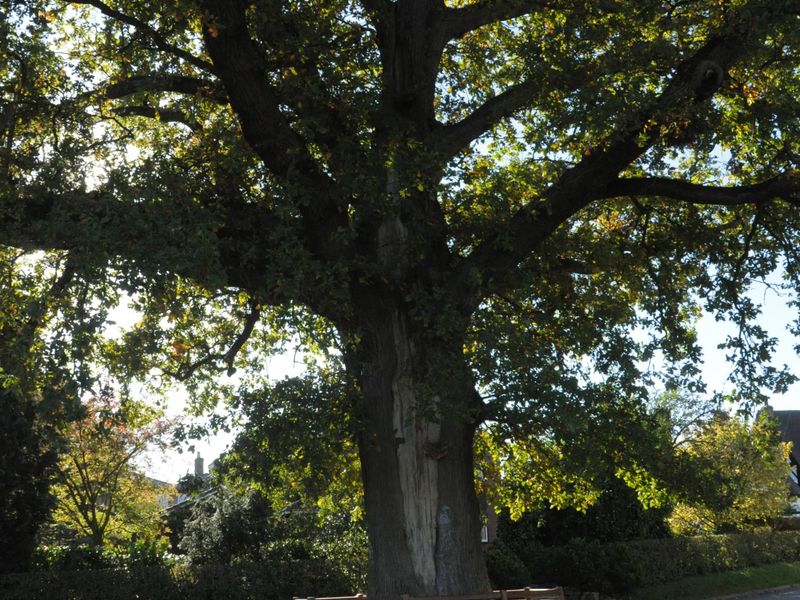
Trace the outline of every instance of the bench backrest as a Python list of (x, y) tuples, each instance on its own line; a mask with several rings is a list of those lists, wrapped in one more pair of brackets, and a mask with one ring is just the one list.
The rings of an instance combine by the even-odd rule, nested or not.
[(498, 590), (484, 593), (454, 596), (432, 596), (426, 597), (403, 595), (401, 600), (525, 600), (529, 599), (542, 600), (563, 600), (565, 599), (562, 587), (556, 587), (552, 588), (525, 588), (509, 590)]
[[(510, 590), (498, 590), (477, 594), (454, 596), (418, 596), (402, 595), (401, 600), (530, 600), (565, 600), (563, 589), (559, 587), (552, 588), (525, 588)], [(358, 594), (354, 596), (292, 598), (294, 600), (368, 600), (366, 594)]]

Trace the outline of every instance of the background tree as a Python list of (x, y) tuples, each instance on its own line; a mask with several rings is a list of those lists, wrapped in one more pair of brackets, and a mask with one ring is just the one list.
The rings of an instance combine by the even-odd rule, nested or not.
[(0, 572), (21, 572), (28, 568), (40, 526), (46, 521), (52, 507), (49, 487), (54, 477), (54, 467), (57, 460), (55, 450), (48, 447), (48, 437), (40, 430), (43, 426), (37, 418), (36, 400), (19, 398), (13, 390), (1, 389), (0, 394), (0, 429), (2, 433), (0, 445), (0, 541)]
[(725, 342), (740, 393), (757, 399), (765, 387), (781, 392), (793, 378), (767, 364), (774, 341), (752, 322), (759, 308), (743, 291), (782, 266), (785, 287), (798, 287), (798, 16), (794, 0), (673, 3), (648, 1), (533, 3), (522, 0), (337, 0), (333, 2), (186, 0), (159, 7), (135, 0), (34, 1), (7, 4), (2, 22), (0, 237), (10, 247), (68, 251), (94, 267), (107, 288), (130, 291), (143, 316), (136, 329), (104, 347), (122, 377), (144, 376), (154, 367), (194, 383), (200, 405), (211, 397), (206, 374), (262, 363), (274, 329), (290, 328), (305, 342), (339, 350), (360, 459), (371, 554), (369, 594), (375, 598), (475, 591), (487, 587), (473, 479), (473, 440), (480, 423), (489, 420), (503, 438), (530, 427), (558, 448), (568, 444), (597, 399), (642, 397), (653, 355), (665, 357), (664, 377), (670, 385), (696, 379), (699, 352), (693, 323), (701, 307), (733, 321), (740, 331)]
[(58, 453), (64, 444), (57, 427), (74, 413), (76, 385), (69, 373), (58, 365), (51, 354), (42, 351), (42, 332), (53, 318), (53, 312), (59, 304), (59, 297), (71, 283), (75, 271), (57, 263), (52, 265), (56, 270), (55, 276), (38, 272), (34, 265), (26, 263), (23, 253), (1, 250), (0, 258), (0, 572), (23, 571), (28, 568), (39, 530), (49, 517), (53, 504), (50, 487), (55, 478)]
[(765, 525), (788, 509), (790, 501), (787, 483), (790, 471), (788, 460), (790, 445), (781, 441), (774, 423), (767, 417), (760, 418), (750, 424), (740, 417), (721, 414), (705, 424), (683, 449), (700, 473), (698, 479), (701, 489), (695, 491), (694, 498), (677, 504), (669, 518), (670, 527), (677, 533), (687, 535), (733, 531)]
[(69, 424), (65, 435), (68, 445), (67, 451), (62, 455), (59, 467), (59, 482), (54, 491), (58, 499), (54, 517), (56, 523), (65, 524), (81, 535), (88, 537), (91, 543), (99, 546), (109, 542), (127, 542), (134, 538), (140, 541), (155, 541), (162, 532), (162, 505), (158, 498), (174, 495), (172, 487), (156, 483), (141, 472), (137, 462), (146, 450), (162, 442), (169, 422), (157, 419), (153, 411), (144, 406), (130, 403), (121, 404), (106, 396), (97, 396), (83, 403), (85, 415)]
[(179, 546), (185, 534), (186, 524), (192, 515), (195, 504), (205, 495), (212, 492), (214, 488), (210, 478), (190, 473), (181, 477), (176, 484), (175, 488), (179, 502), (173, 503), (162, 516), (168, 531), (171, 553), (178, 554), (183, 552)]
[(242, 428), (231, 448), (219, 461), (217, 467), (227, 484), (240, 489), (250, 487), (260, 490), (275, 511), (304, 509), (320, 518), (343, 513), (360, 522), (363, 515), (363, 493), (360, 478), (360, 469), (348, 408), (352, 402), (345, 384), (335, 372), (310, 370), (306, 377), (285, 379), (279, 382), (243, 392), (237, 396), (233, 404), (243, 420)]

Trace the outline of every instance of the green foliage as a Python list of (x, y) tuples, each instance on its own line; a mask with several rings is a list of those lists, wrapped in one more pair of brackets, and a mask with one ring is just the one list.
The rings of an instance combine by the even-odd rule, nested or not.
[(74, 571), (94, 569), (107, 569), (120, 568), (128, 570), (148, 567), (165, 566), (168, 561), (162, 544), (140, 541), (121, 546), (100, 546), (93, 544), (50, 545), (40, 545), (36, 548), (33, 559), (35, 571)]
[(531, 583), (531, 575), (527, 568), (518, 556), (501, 540), (496, 540), (486, 551), (486, 559), (489, 576), (493, 589), (509, 589), (522, 587)]
[(530, 547), (527, 553), (530, 558), (527, 566), (537, 580), (553, 580), (562, 585), (611, 594), (615, 594), (646, 586), (675, 580), (689, 576), (723, 572), (751, 566), (800, 560), (800, 532), (756, 532), (698, 537), (683, 537), (602, 544), (596, 541), (576, 539), (561, 547)]
[(667, 537), (671, 534), (665, 520), (671, 511), (669, 505), (655, 508), (645, 508), (634, 491), (619, 479), (613, 478), (606, 481), (597, 500), (584, 511), (568, 507), (563, 508), (547, 507), (524, 515), (517, 521), (511, 520), (505, 512), (500, 515), (498, 526), (498, 536), (518, 552), (524, 553), (524, 547), (539, 543), (544, 546), (559, 546), (575, 538), (603, 543), (641, 539)]
[(788, 463), (789, 445), (781, 442), (775, 424), (767, 418), (761, 418), (749, 425), (742, 417), (720, 414), (702, 426), (696, 435), (688, 440), (681, 450), (697, 472), (697, 488), (687, 500), (677, 503), (669, 519), (670, 525), (675, 532), (681, 534), (711, 533), (744, 529), (760, 526), (783, 514), (789, 504), (787, 485), (790, 467)]
[(185, 567), (141, 567), (126, 569), (103, 569), (84, 571), (34, 572), (0, 577), (0, 596), (5, 600), (29, 600), (33, 598), (44, 600), (139, 600), (143, 598), (165, 600), (194, 600), (200, 598), (234, 600), (282, 600), (296, 596), (308, 597), (317, 594), (331, 596), (346, 595), (360, 591), (348, 587), (348, 583), (334, 576), (316, 561), (295, 560), (284, 562), (240, 562), (233, 566), (215, 565), (204, 565), (196, 570)]
[(210, 484), (206, 478), (201, 475), (190, 474), (186, 474), (179, 479), (175, 487), (177, 492), (191, 497), (195, 497), (202, 491), (208, 488)]
[(0, 573), (23, 571), (27, 569), (39, 528), (49, 515), (53, 503), (48, 490), (54, 478), (57, 459), (55, 452), (46, 445), (47, 437), (38, 429), (42, 426), (37, 418), (35, 400), (22, 398), (13, 391), (0, 387)]
[[(523, 433), (508, 423), (492, 424), (478, 434), (475, 447), (478, 487), (485, 491), (498, 512), (506, 511), (514, 521), (529, 513), (567, 516), (574, 510), (592, 513), (585, 519), (576, 515), (575, 524), (583, 519), (591, 532), (585, 531), (588, 538), (605, 539), (617, 528), (624, 537), (645, 509), (653, 509), (652, 517), (671, 502), (669, 495), (682, 488), (688, 466), (675, 453), (671, 431), (665, 425), (661, 414), (651, 410), (637, 398), (616, 397), (613, 385), (585, 395), (583, 400), (590, 405), (578, 414), (558, 412), (544, 420), (539, 427)], [(604, 519), (610, 521), (605, 534), (600, 531)], [(616, 511), (621, 521), (611, 526)], [(594, 527), (587, 524), (592, 520), (596, 521)], [(603, 512), (605, 517), (591, 516)]]
[(219, 461), (218, 470), (229, 484), (240, 487), (255, 486), (268, 498), (274, 510), (279, 511), (298, 506), (313, 507), (320, 518), (343, 511), (358, 520), (362, 510), (362, 490), (359, 465), (349, 411), (352, 401), (352, 393), (337, 371), (311, 369), (303, 378), (288, 378), (256, 390), (245, 390), (234, 399), (234, 407), (238, 409), (244, 422), (230, 451)]
[(172, 505), (162, 516), (167, 528), (172, 553), (182, 553), (179, 545), (185, 534), (186, 523), (191, 519), (196, 502), (203, 492), (211, 491), (211, 483), (208, 478), (192, 474), (186, 474), (179, 479), (175, 487), (178, 494), (186, 494), (187, 500), (177, 505)]
[(191, 516), (184, 526), (184, 532), (179, 547), (193, 563), (229, 564), (234, 558), (257, 559), (262, 545), (273, 537), (273, 513), (263, 496), (256, 491), (252, 491), (239, 495), (223, 487), (218, 489), (212, 494), (195, 502), (191, 510)]
[(89, 571), (73, 571), (33, 572), (0, 578), (0, 595), (6, 600), (27, 600), (31, 598), (46, 600), (100, 600), (111, 598), (122, 600), (137, 600), (143, 598), (157, 598), (161, 600), (189, 600), (189, 594), (182, 591), (168, 570), (162, 568), (130, 569), (101, 569)]
[(487, 428), (479, 434), (476, 445), (477, 482), (500, 515), (500, 536), (518, 552), (524, 552), (518, 540), (557, 545), (576, 537), (605, 542), (668, 536), (665, 518), (669, 514), (673, 498), (684, 491), (687, 478), (694, 472), (676, 455), (670, 427), (666, 427), (662, 414), (645, 408), (635, 399), (614, 399), (606, 389), (606, 394), (593, 396), (593, 409), (571, 419), (570, 424), (551, 421), (552, 429), (505, 438), (503, 426)]
[(27, 262), (27, 254), (0, 249), (0, 572), (24, 571), (29, 565), (37, 534), (49, 516), (54, 503), (49, 491), (57, 472), (58, 453), (64, 443), (58, 429), (71, 415), (75, 400), (75, 385), (68, 372), (54, 360), (53, 353), (41, 353), (43, 329), (59, 301), (60, 283), (63, 277), (50, 281), (46, 272), (47, 260)]
[(331, 583), (339, 582), (340, 587), (355, 590), (364, 590), (366, 585), (367, 542), (364, 530), (343, 514), (319, 518), (313, 510), (303, 509), (300, 505), (275, 513), (264, 496), (255, 490), (237, 494), (223, 486), (194, 503), (179, 548), (200, 572), (208, 565), (233, 565), (264, 562), (288, 568), (291, 563), (306, 564), (315, 571), (315, 579), (327, 577)]

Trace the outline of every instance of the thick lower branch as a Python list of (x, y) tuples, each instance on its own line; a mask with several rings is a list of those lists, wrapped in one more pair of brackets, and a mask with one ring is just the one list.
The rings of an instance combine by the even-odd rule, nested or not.
[(669, 198), (694, 204), (733, 206), (764, 203), (772, 200), (781, 199), (791, 204), (800, 205), (800, 175), (793, 172), (778, 176), (757, 184), (737, 186), (718, 186), (697, 184), (676, 179), (657, 177), (626, 178), (613, 180), (598, 197), (609, 198), (625, 196)]
[(120, 116), (138, 116), (165, 122), (175, 123), (183, 125), (192, 131), (197, 132), (202, 130), (202, 124), (182, 111), (178, 110), (162, 108), (155, 108), (150, 106), (141, 105), (137, 106), (126, 106), (113, 109), (113, 113)]
[(244, 138), (270, 171), (286, 185), (296, 203), (307, 233), (307, 246), (318, 260), (331, 264), (351, 254), (351, 249), (341, 235), (348, 227), (346, 195), (340, 195), (335, 180), (327, 174), (308, 149), (307, 141), (291, 127), (281, 107), (284, 103), (271, 83), (265, 59), (256, 42), (251, 36), (247, 24), (247, 3), (243, 0), (204, 0), (202, 4), (209, 14), (204, 30), (205, 44), (228, 94), (233, 108), (238, 116)]
[[(265, 302), (283, 302), (287, 301), (273, 289), (264, 289), (263, 274), (274, 250), (264, 246), (264, 232), (282, 225), (267, 212), (254, 205), (243, 205), (237, 208), (238, 219), (225, 224), (217, 222), (198, 204), (192, 201), (150, 202), (121, 202), (102, 192), (74, 192), (61, 194), (40, 190), (29, 190), (4, 198), (0, 197), (0, 238), (3, 244), (27, 250), (67, 250), (82, 253), (89, 251), (100, 261), (116, 257), (133, 264), (144, 272), (169, 271), (194, 280), (212, 289), (224, 286), (240, 287), (256, 294), (266, 294)], [(255, 264), (242, 256), (251, 251), (259, 258)], [(243, 226), (233, 229), (234, 222)], [(197, 240), (207, 240), (198, 246)]]
[(101, 88), (100, 93), (110, 99), (117, 99), (143, 92), (168, 92), (201, 96), (222, 104), (226, 104), (228, 100), (220, 85), (215, 81), (193, 77), (177, 75), (154, 74), (152, 75), (139, 75), (120, 80)]
[(449, 9), (446, 18), (448, 39), (458, 38), (473, 30), (493, 23), (523, 16), (552, 6), (557, 3), (540, 0), (483, 0), (458, 9)]

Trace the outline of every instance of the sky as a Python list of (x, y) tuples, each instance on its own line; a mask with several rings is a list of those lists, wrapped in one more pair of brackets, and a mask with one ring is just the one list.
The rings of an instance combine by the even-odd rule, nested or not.
[[(789, 328), (796, 315), (796, 310), (787, 305), (788, 294), (781, 296), (773, 289), (761, 284), (756, 284), (749, 294), (761, 303), (763, 308), (759, 323), (773, 337), (777, 338), (778, 344), (773, 355), (773, 365), (779, 367), (785, 364), (790, 367), (792, 372), (800, 377), (800, 358), (792, 347), (800, 342), (790, 334)], [(704, 361), (702, 372), (710, 393), (731, 391), (732, 386), (727, 380), (732, 368), (725, 360), (725, 351), (716, 347), (725, 340), (726, 336), (735, 332), (734, 328), (728, 324), (716, 322), (712, 315), (706, 313), (697, 324), (698, 339), (703, 349)], [(780, 396), (772, 394), (770, 400), (770, 405), (777, 410), (800, 410), (800, 382), (792, 385), (786, 394)]]

